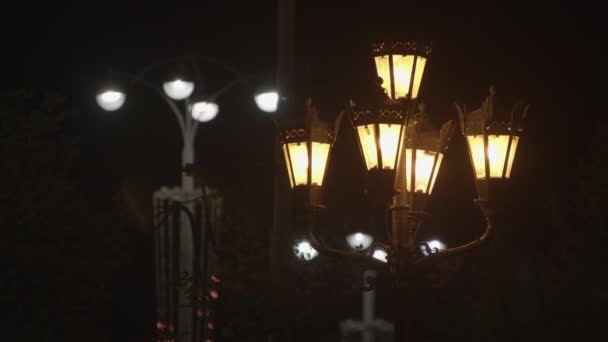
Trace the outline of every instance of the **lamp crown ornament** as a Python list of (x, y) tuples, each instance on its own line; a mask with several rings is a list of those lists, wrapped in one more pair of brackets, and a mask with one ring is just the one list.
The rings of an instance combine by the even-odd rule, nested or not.
[(375, 55), (395, 54), (410, 55), (414, 54), (419, 55), (425, 57), (429, 57), (432, 51), (432, 43), (428, 42), (411, 40), (405, 41), (398, 41), (389, 40), (385, 41), (372, 43), (372, 53)]
[[(508, 134), (513, 131), (519, 133), (523, 132), (523, 123), (527, 117), (529, 105), (519, 102), (514, 105), (509, 114), (499, 109), (497, 105), (496, 87), (492, 84), (489, 88), (489, 95), (482, 101), (481, 105), (477, 110), (471, 111), (467, 111), (467, 107), (455, 104), (458, 114), (462, 133), (466, 135), (471, 134), (480, 134), (486, 131), (489, 133), (501, 133)], [(498, 118), (504, 119), (502, 121), (495, 120)]]

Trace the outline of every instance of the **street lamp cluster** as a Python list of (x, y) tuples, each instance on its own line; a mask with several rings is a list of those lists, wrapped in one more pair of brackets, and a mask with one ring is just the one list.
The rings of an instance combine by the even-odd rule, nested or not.
[(302, 126), (285, 128), (282, 135), (282, 147), (290, 184), (294, 193), (304, 194), (303, 201), (311, 216), (308, 235), (311, 247), (323, 252), (368, 258), (390, 263), (391, 270), (398, 272), (409, 265), (471, 249), (487, 239), (492, 228), (496, 202), (510, 177), (522, 129), (521, 124), (529, 107), (519, 104), (512, 109), (508, 123), (496, 121), (497, 112), (494, 86), (478, 110), (470, 111), (456, 104), (461, 131), (465, 138), (477, 188), (477, 202), (486, 220), (486, 229), (479, 239), (461, 246), (450, 248), (438, 240), (418, 241), (417, 232), (426, 216), (427, 203), (431, 196), (455, 127), (454, 121), (449, 120), (438, 130), (429, 122), (426, 105), (418, 100), (425, 70), (431, 51), (430, 45), (413, 42), (384, 42), (372, 45), (371, 55), (375, 64), (378, 82), (370, 104), (360, 106), (350, 101), (346, 108), (368, 176), (372, 181), (370, 187), (378, 188), (384, 203), (390, 203), (392, 234), (387, 245), (374, 241), (372, 236), (361, 232), (346, 236), (350, 251), (327, 246), (317, 239), (314, 232), (314, 216), (323, 207), (322, 196), (324, 180), (331, 158), (333, 143), (340, 127), (341, 113), (333, 125), (320, 120), (310, 98), (306, 106), (306, 120)]

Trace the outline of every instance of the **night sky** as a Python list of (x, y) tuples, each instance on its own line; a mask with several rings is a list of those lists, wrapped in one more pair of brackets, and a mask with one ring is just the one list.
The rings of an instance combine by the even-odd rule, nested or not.
[[(297, 7), (296, 34), (296, 80), (300, 97), (311, 96), (324, 118), (333, 119), (347, 98), (361, 98), (369, 89), (374, 71), (367, 49), (371, 41), (384, 38), (432, 40), (433, 50), (422, 87), (424, 101), (429, 104), (431, 120), (437, 125), (457, 117), (452, 102), (457, 101), (477, 109), (493, 83), (508, 107), (519, 99), (531, 104), (530, 117), (514, 171), (513, 182), (522, 224), (519, 238), (525, 241), (514, 247), (526, 254), (543, 241), (544, 231), (534, 231), (535, 224), (544, 221), (536, 214), (548, 199), (556, 202), (573, 192), (577, 180), (571, 175), (594, 149), (590, 144), (590, 131), (605, 119), (596, 94), (603, 70), (598, 63), (602, 39), (599, 22), (590, 7), (574, 8), (555, 2), (549, 6), (509, 3), (498, 6), (488, 2), (475, 5), (363, 1), (340, 2), (300, 1)], [(245, 73), (274, 73), (276, 62), (276, 1), (260, 1), (233, 1), (159, 2), (145, 1), (26, 4), (2, 9), (3, 54), (2, 94), (21, 88), (53, 89), (66, 96), (75, 115), (70, 117), (68, 133), (78, 138), (81, 155), (74, 174), (81, 190), (94, 206), (105, 207), (117, 192), (127, 193), (129, 208), (137, 218), (143, 235), (150, 222), (152, 192), (161, 186), (179, 183), (180, 142), (177, 124), (165, 104), (144, 89), (135, 88), (127, 94), (126, 106), (118, 112), (106, 113), (96, 107), (94, 95), (107, 70), (138, 72), (151, 63), (186, 55), (210, 56), (227, 62)], [(196, 178), (232, 193), (240, 185), (248, 195), (261, 188), (260, 202), (252, 206), (264, 211), (259, 220), (270, 219), (270, 204), (272, 124), (267, 114), (257, 110), (248, 87), (239, 87), (219, 98), (220, 112), (215, 120), (198, 128)], [(440, 236), (452, 245), (465, 242), (478, 234), (478, 230), (449, 228), (479, 224), (473, 201), (474, 187), (462, 137), (456, 136), (451, 146), (438, 179), (430, 209), (434, 217), (425, 224), (424, 236)], [(362, 189), (364, 174), (352, 131), (344, 130), (337, 143), (327, 180), (327, 205), (336, 209), (336, 217), (347, 217)], [(202, 65), (201, 75), (208, 90), (219, 89), (230, 77)], [(358, 315), (358, 305), (344, 305), (352, 318)], [(159, 82), (163, 70), (150, 74), (153, 82)], [(150, 311), (138, 324), (149, 326)], [(150, 246), (141, 243), (138, 247), (150, 254)]]

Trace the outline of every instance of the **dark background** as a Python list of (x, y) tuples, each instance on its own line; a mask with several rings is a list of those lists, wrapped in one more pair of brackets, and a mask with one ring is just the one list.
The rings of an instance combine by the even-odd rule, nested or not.
[[(108, 114), (95, 107), (94, 94), (107, 69), (136, 72), (149, 64), (190, 53), (211, 56), (238, 67), (243, 72), (274, 72), (276, 61), (276, 2), (205, 1), (160, 3), (133, 1), (127, 2), (24, 4), (2, 9), (3, 176), (3, 220), (5, 264), (2, 299), (12, 314), (7, 329), (28, 339), (61, 340), (150, 340), (154, 322), (153, 253), (150, 229), (152, 192), (161, 186), (179, 183), (180, 142), (178, 129), (165, 104), (142, 88), (131, 89), (124, 109)], [(513, 171), (513, 190), (507, 208), (511, 215), (491, 247), (462, 258), (460, 271), (441, 287), (423, 286), (419, 295), (417, 326), (432, 341), (451, 337), (478, 340), (561, 340), (601, 335), (602, 310), (607, 304), (605, 257), (606, 131), (604, 109), (599, 106), (603, 64), (601, 60), (601, 22), (596, 9), (586, 5), (475, 4), (420, 4), (404, 2), (334, 2), (300, 1), (297, 8), (295, 45), (299, 96), (311, 96), (325, 119), (334, 118), (346, 98), (362, 98), (369, 90), (374, 71), (368, 50), (369, 42), (381, 38), (433, 40), (433, 52), (425, 74), (422, 93), (436, 125), (455, 118), (454, 100), (476, 108), (487, 94), (489, 85), (494, 84), (507, 107), (521, 99), (531, 104), (530, 116)], [(272, 327), (276, 314), (266, 305), (269, 299), (266, 236), (271, 216), (271, 124), (266, 114), (256, 111), (249, 88), (239, 87), (219, 100), (222, 109), (217, 119), (200, 127), (197, 142), (197, 182), (215, 185), (225, 193), (231, 238), (226, 242), (241, 254), (227, 264), (223, 321), (225, 340), (263, 340)], [(292, 317), (291, 338), (336, 340), (338, 322), (346, 317), (359, 318), (359, 266), (322, 256), (311, 264), (293, 263), (299, 286), (293, 296), (303, 304), (282, 311)], [(481, 220), (473, 204), (474, 185), (462, 137), (455, 136), (436, 185), (424, 236), (441, 238), (453, 246), (479, 235)], [(364, 172), (352, 132), (345, 128), (339, 136), (327, 180), (327, 204), (334, 221), (355, 221), (362, 202)], [(200, 71), (208, 90), (219, 89), (228, 79), (208, 67)], [(380, 283), (378, 316), (391, 318), (391, 294)], [(64, 99), (59, 108), (46, 106), (48, 97)], [(163, 70), (149, 76), (158, 82)]]

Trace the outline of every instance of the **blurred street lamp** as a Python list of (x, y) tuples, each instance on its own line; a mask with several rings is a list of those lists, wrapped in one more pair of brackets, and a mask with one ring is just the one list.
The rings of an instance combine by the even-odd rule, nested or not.
[(365, 233), (359, 232), (355, 232), (357, 233), (350, 234), (346, 236), (346, 240), (350, 248), (354, 250), (360, 251), (368, 249), (372, 245), (374, 238), (370, 235)]
[(295, 242), (293, 247), (293, 251), (296, 257), (304, 261), (310, 261), (318, 256), (318, 251), (312, 247), (309, 241), (305, 240), (300, 240)]
[(448, 246), (439, 240), (436, 239), (427, 241), (425, 245), (424, 244), (420, 246), (421, 250), (421, 253), (425, 256), (426, 256), (430, 254), (439, 252), (446, 249), (447, 247)]
[(372, 253), (372, 257), (377, 260), (383, 263), (387, 263), (388, 261), (388, 253), (385, 248), (381, 247), (375, 247)]
[(278, 107), (279, 95), (276, 91), (272, 90), (273, 91), (267, 91), (256, 94), (254, 97), (255, 102), (259, 109), (265, 112), (270, 113), (274, 113)]
[(96, 100), (98, 104), (103, 110), (108, 111), (113, 111), (117, 110), (121, 108), (125, 101), (126, 97), (125, 93), (121, 90), (116, 88), (106, 88), (96, 95)]
[(182, 79), (183, 78), (177, 78), (170, 80), (163, 83), (163, 88), (165, 92), (171, 99), (176, 100), (183, 100), (189, 97), (193, 93), (194, 89), (194, 82)]

